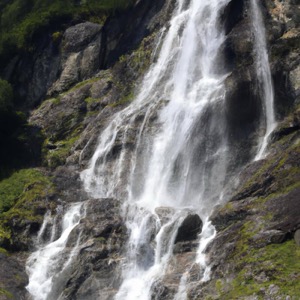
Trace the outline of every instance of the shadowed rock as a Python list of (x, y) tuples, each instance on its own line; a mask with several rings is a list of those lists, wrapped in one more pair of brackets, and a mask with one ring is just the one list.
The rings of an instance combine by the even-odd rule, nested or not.
[(191, 213), (187, 215), (187, 216), (182, 223), (178, 230), (177, 237), (176, 235), (175, 243), (183, 241), (188, 241), (192, 240), (197, 239), (199, 233), (201, 232), (203, 224), (200, 218), (197, 214)]

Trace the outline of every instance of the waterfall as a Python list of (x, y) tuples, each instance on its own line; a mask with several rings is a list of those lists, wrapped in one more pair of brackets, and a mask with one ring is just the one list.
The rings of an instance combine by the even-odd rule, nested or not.
[[(129, 238), (122, 268), (122, 283), (115, 297), (116, 300), (139, 300), (158, 299), (153, 297), (155, 287), (163, 278), (173, 255), (177, 234), (182, 224), (191, 213), (199, 215), (203, 224), (193, 265), (187, 266), (178, 280), (178, 290), (173, 299), (180, 300), (186, 299), (190, 268), (194, 265), (199, 266), (200, 280), (204, 282), (210, 279), (210, 268), (206, 261), (205, 251), (208, 244), (216, 235), (216, 230), (208, 219), (215, 205), (224, 203), (227, 199), (226, 188), (235, 172), (235, 162), (228, 139), (225, 106), (225, 80), (227, 76), (223, 63), (222, 52), (225, 37), (220, 20), (220, 15), (230, 0), (177, 0), (170, 22), (159, 34), (159, 44), (156, 48), (157, 59), (151, 66), (137, 92), (135, 100), (125, 108), (115, 114), (99, 137), (98, 145), (87, 169), (80, 174), (86, 191), (95, 198), (116, 198), (122, 202), (122, 214), (129, 232)], [(70, 206), (63, 218), (63, 229), (60, 237), (55, 241), (56, 227), (52, 228), (51, 239), (47, 245), (39, 245), (38, 250), (31, 255), (27, 263), (27, 271), (29, 275), (29, 284), (27, 288), (35, 300), (55, 299), (58, 282), (70, 264), (78, 246), (80, 237), (65, 261), (61, 259), (66, 247), (69, 235), (82, 217), (82, 204), (75, 204)], [(275, 126), (273, 103), (273, 92), (263, 24), (256, 0), (251, 0), (256, 45), (255, 50), (258, 82), (264, 103), (266, 129), (264, 137), (260, 140), (256, 160), (264, 156), (269, 136)], [(36, 240), (40, 241), (47, 224), (51, 218), (48, 213)]]
[[(225, 37), (219, 20), (220, 14), (230, 0), (196, 0), (190, 1), (178, 0), (168, 28), (163, 39), (157, 62), (153, 64), (145, 77), (135, 101), (115, 116), (100, 136), (98, 146), (87, 170), (83, 171), (81, 177), (88, 192), (95, 197), (116, 197), (123, 201), (123, 215), (130, 233), (123, 273), (123, 282), (116, 296), (118, 300), (150, 299), (153, 287), (165, 273), (169, 261), (173, 254), (174, 243), (178, 229), (190, 210), (196, 213), (205, 221), (216, 204), (223, 201), (223, 190), (229, 177), (228, 170), (229, 153), (224, 108), (224, 98), (225, 94), (224, 81), (227, 75), (222, 65), (221, 50)], [(204, 253), (205, 245), (216, 235), (212, 225), (206, 220), (196, 260), (203, 270), (204, 281), (209, 278), (209, 269), (206, 265)], [(173, 211), (164, 223), (157, 210), (162, 208)], [(128, 146), (131, 142), (136, 146), (133, 150)], [(116, 144), (120, 150), (116, 152)], [(184, 288), (180, 293), (184, 294)]]
[(261, 139), (259, 144), (259, 148), (254, 160), (259, 160), (265, 157), (269, 138), (271, 133), (275, 129), (276, 125), (275, 115), (274, 108), (274, 93), (273, 89), (271, 73), (267, 49), (265, 28), (260, 8), (257, 0), (251, 0), (251, 10), (253, 25), (253, 29), (255, 37), (255, 43), (256, 65), (257, 75), (259, 84), (258, 88), (260, 93), (261, 99), (265, 100), (264, 101), (263, 106), (264, 112), (265, 134)]
[[(57, 299), (56, 291), (58, 286), (65, 282), (60, 278), (64, 276), (70, 264), (78, 246), (79, 237), (77, 242), (67, 258), (67, 262), (64, 262), (63, 256), (69, 236), (73, 229), (78, 225), (80, 220), (84, 214), (82, 210), (83, 203), (75, 203), (69, 207), (62, 220), (62, 233), (58, 239), (54, 240), (53, 233), (57, 225), (55, 222), (52, 226), (52, 231), (49, 244), (44, 245), (40, 245), (37, 250), (31, 254), (27, 262), (26, 270), (29, 276), (29, 283), (27, 287), (28, 292), (31, 294), (34, 300), (38, 300)], [(39, 241), (47, 222), (49, 222), (49, 213), (47, 213), (44, 220), (45, 220), (38, 235), (38, 241)]]

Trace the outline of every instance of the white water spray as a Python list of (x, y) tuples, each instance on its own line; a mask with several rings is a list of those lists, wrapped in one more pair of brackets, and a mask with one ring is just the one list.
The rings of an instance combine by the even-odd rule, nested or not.
[(264, 102), (263, 104), (265, 123), (265, 134), (261, 139), (259, 145), (259, 149), (256, 155), (254, 160), (260, 160), (266, 156), (266, 149), (268, 145), (270, 134), (272, 133), (276, 126), (275, 114), (274, 109), (274, 93), (273, 89), (271, 73), (267, 49), (265, 28), (263, 20), (261, 11), (257, 0), (251, 0), (251, 10), (253, 23), (253, 27), (255, 38), (255, 44), (256, 64), (257, 74), (259, 85), (258, 89)]
[[(130, 236), (122, 272), (123, 281), (115, 300), (150, 300), (155, 287), (165, 275), (171, 258), (178, 229), (191, 210), (203, 219), (203, 229), (199, 239), (199, 246), (195, 261), (201, 268), (202, 282), (210, 279), (210, 269), (206, 261), (205, 251), (208, 244), (216, 236), (216, 231), (208, 219), (214, 206), (225, 201), (224, 189), (230, 178), (230, 152), (227, 140), (227, 132), (224, 108), (224, 81), (226, 76), (221, 65), (221, 49), (225, 39), (219, 20), (220, 13), (230, 0), (178, 0), (169, 25), (159, 38), (163, 42), (154, 51), (160, 51), (156, 63), (152, 65), (145, 77), (135, 100), (126, 108), (115, 115), (99, 138), (98, 146), (87, 170), (83, 171), (81, 175), (86, 191), (95, 197), (103, 198), (114, 197), (123, 201), (123, 214)], [(68, 211), (64, 218), (72, 217), (59, 239), (41, 248), (31, 256), (28, 262), (28, 271), (30, 278), (28, 289), (36, 300), (52, 300), (51, 295), (55, 270), (50, 267), (63, 252), (70, 232), (79, 223), (81, 205), (77, 204)], [(269, 136), (275, 125), (273, 109), (273, 92), (262, 24), (256, 1), (252, 0), (257, 45), (257, 71), (265, 99), (266, 133), (258, 151), (257, 159), (263, 157)], [(175, 299), (182, 300), (187, 297), (188, 269), (183, 272)], [(76, 246), (66, 263), (62, 264), (64, 269), (76, 251)], [(163, 219), (159, 212), (163, 208), (167, 212)]]
[[(27, 262), (27, 272), (29, 276), (29, 282), (27, 289), (34, 300), (54, 300), (55, 298), (51, 297), (51, 293), (56, 276), (57, 278), (68, 267), (76, 251), (76, 247), (74, 247), (66, 263), (61, 260), (61, 255), (65, 249), (71, 231), (78, 225), (82, 215), (82, 203), (77, 203), (70, 206), (70, 207), (65, 214), (62, 221), (62, 232), (60, 237), (54, 241), (50, 241), (50, 243), (45, 246), (41, 246), (36, 252), (32, 253)], [(49, 213), (45, 217), (45, 222), (49, 222)], [(43, 225), (41, 229), (44, 229)], [(77, 245), (78, 247), (78, 240)]]
[[(146, 75), (136, 100), (129, 106), (117, 114), (101, 135), (98, 146), (88, 169), (81, 174), (86, 190), (96, 197), (119, 197), (122, 193), (122, 186), (126, 188), (127, 195), (124, 204), (124, 216), (130, 235), (125, 263), (123, 269), (123, 283), (115, 298), (119, 300), (135, 300), (150, 299), (153, 287), (164, 275), (172, 254), (177, 231), (190, 209), (199, 214), (203, 221), (207, 219), (212, 209), (222, 198), (222, 192), (227, 180), (228, 153), (224, 112), (224, 81), (226, 76), (217, 62), (220, 58), (220, 50), (225, 38), (219, 22), (220, 13), (229, 0), (192, 0), (188, 6), (184, 0), (178, 0), (177, 5), (162, 44), (158, 59)], [(207, 244), (214, 236), (215, 232), (211, 224), (205, 221), (197, 261), (202, 269), (206, 281), (210, 276), (203, 253)], [(172, 210), (172, 214), (164, 224), (156, 211), (163, 207)], [(127, 144), (132, 137), (132, 131), (136, 131), (133, 151), (128, 150)], [(117, 143), (121, 149), (112, 160), (112, 153)]]

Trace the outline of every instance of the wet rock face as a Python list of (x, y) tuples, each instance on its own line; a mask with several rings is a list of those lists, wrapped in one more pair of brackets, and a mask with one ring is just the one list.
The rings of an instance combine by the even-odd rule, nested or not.
[[(202, 229), (203, 223), (198, 214), (196, 214), (189, 210), (183, 210), (182, 214), (186, 214), (181, 224), (178, 229), (175, 239), (174, 243), (185, 242), (189, 241), (196, 240), (198, 239), (198, 235), (201, 233)], [(168, 222), (172, 220), (172, 218), (176, 212), (175, 208), (169, 207), (159, 207), (155, 209), (155, 212), (159, 218), (161, 225), (165, 225)]]
[(255, 150), (255, 142), (257, 138), (257, 129), (260, 128), (260, 122), (262, 111), (262, 100), (257, 87), (257, 78), (255, 62), (254, 45), (254, 38), (252, 26), (252, 21), (249, 1), (236, 1), (234, 0), (229, 2), (223, 13), (222, 18), (224, 23), (226, 35), (226, 39), (224, 47), (225, 68), (229, 74), (225, 81), (226, 92), (225, 99), (225, 109), (226, 123), (228, 127), (228, 133), (229, 145), (231, 148), (232, 157), (239, 158), (234, 164), (238, 166), (248, 160), (253, 154)]
[(107, 300), (113, 298), (119, 286), (121, 273), (120, 264), (122, 261), (123, 248), (127, 239), (127, 230), (120, 216), (119, 205), (119, 201), (112, 199), (93, 199), (86, 202), (86, 215), (76, 230), (70, 235), (68, 244), (75, 244), (80, 233), (81, 239), (78, 256), (74, 262), (72, 267), (72, 271), (66, 283), (66, 287), (59, 299), (75, 299), (79, 300), (88, 299), (100, 299)]
[(32, 55), (17, 56), (6, 66), (4, 77), (14, 84), (15, 94), (25, 101), (21, 104), (26, 108), (31, 108), (37, 105), (46, 94), (48, 90), (57, 78), (59, 74), (60, 63), (61, 59), (58, 45), (51, 40), (47, 40), (46, 36), (41, 40), (36, 52)]
[[(248, 297), (267, 299), (298, 299), (298, 278), (294, 270), (299, 259), (300, 195), (299, 180), (300, 180), (299, 147), (300, 130), (294, 128), (297, 111), (279, 124), (274, 136), (270, 154), (265, 160), (254, 162), (247, 166), (239, 176), (240, 182), (230, 202), (223, 207), (217, 208), (211, 219), (217, 230), (217, 236), (208, 247), (207, 251), (212, 269), (212, 279), (207, 283), (191, 287), (189, 294), (192, 299), (196, 299), (210, 295), (215, 299), (244, 299)], [(238, 286), (244, 286), (240, 291)], [(292, 126), (293, 130), (287, 130)]]
[(300, 9), (298, 1), (289, 0), (285, 1), (278, 1), (264, 0), (265, 10), (264, 10), (266, 18), (267, 37), (270, 47), (269, 56), (271, 65), (274, 87), (277, 118), (282, 119), (290, 111), (293, 104), (300, 102), (299, 75), (299, 65), (300, 61), (299, 54), (300, 33), (299, 22)]
[(155, 2), (148, 0), (138, 1), (133, 7), (126, 11), (124, 11), (108, 18), (103, 26), (89, 22), (80, 23), (67, 29), (63, 35), (63, 39), (56, 40), (51, 37), (51, 33), (44, 34), (35, 47), (36, 51), (32, 54), (14, 57), (7, 65), (4, 71), (1, 75), (9, 81), (13, 83), (16, 94), (24, 101), (22, 105), (26, 108), (31, 109), (40, 103), (45, 96), (54, 96), (66, 90), (71, 86), (96, 74), (99, 70), (110, 68), (118, 61), (120, 56), (132, 51), (138, 47), (144, 37), (162, 27), (166, 21), (174, 3), (174, 0), (166, 2), (161, 0)]
[(28, 283), (28, 278), (23, 265), (14, 258), (5, 254), (0, 252), (0, 266), (1, 264), (0, 273), (0, 300), (14, 299), (18, 299), (22, 300), (26, 299), (27, 293), (25, 288)]

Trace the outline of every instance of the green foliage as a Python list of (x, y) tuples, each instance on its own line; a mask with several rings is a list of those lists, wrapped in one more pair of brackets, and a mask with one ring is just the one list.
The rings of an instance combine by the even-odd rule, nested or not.
[(8, 178), (0, 182), (0, 246), (7, 247), (12, 243), (12, 237), (18, 233), (13, 230), (12, 226), (16, 226), (19, 228), (28, 225), (28, 222), (42, 222), (42, 216), (37, 213), (45, 205), (45, 198), (54, 193), (54, 186), (48, 177), (36, 169), (25, 169), (17, 172)]
[[(271, 284), (278, 286), (279, 290), (278, 294), (281, 296), (290, 296), (296, 299), (300, 299), (300, 279), (299, 275), (300, 265), (300, 249), (293, 239), (282, 244), (272, 244), (260, 249), (249, 249), (245, 252), (245, 247), (242, 248), (238, 247), (234, 258), (239, 270), (238, 275), (232, 282), (230, 290), (222, 293), (222, 299), (237, 299), (255, 294), (262, 297), (261, 291), (267, 291)], [(268, 281), (259, 280), (257, 279), (261, 273), (268, 277)], [(247, 244), (247, 236), (243, 242)], [(248, 271), (252, 269), (252, 273)]]
[(6, 249), (0, 247), (0, 254), (3, 254), (8, 255), (8, 253)]
[(52, 35), (52, 39), (54, 43), (55, 42), (59, 41), (62, 37), (62, 32), (58, 31), (56, 33), (55, 31)]
[(121, 98), (120, 100), (114, 103), (107, 105), (111, 107), (116, 107), (122, 105), (127, 104), (133, 101), (134, 99), (134, 94), (135, 93), (131, 92), (130, 93)]
[(91, 84), (99, 80), (99, 78), (95, 77), (82, 81), (78, 83), (67, 91), (68, 92), (63, 93), (63, 95), (64, 95), (71, 92), (76, 90), (86, 85)]
[(65, 140), (59, 141), (55, 144), (56, 148), (51, 150), (46, 150), (45, 152), (45, 156), (44, 160), (46, 161), (47, 166), (51, 167), (49, 168), (54, 168), (60, 165), (63, 165), (70, 154), (71, 153), (71, 149), (74, 144), (78, 138), (78, 136), (76, 136)]
[[(33, 49), (35, 38), (42, 34), (51, 31), (55, 33), (59, 32), (64, 26), (72, 21), (79, 21), (90, 20), (99, 22), (103, 22), (106, 16), (117, 10), (125, 9), (134, 2), (130, 0), (88, 0), (80, 2), (76, 0), (13, 0), (4, 5), (1, 11), (0, 38), (0, 57), (4, 61), (13, 54), (20, 51), (29, 51)], [(57, 33), (52, 38), (58, 38)]]
[(0, 214), (9, 210), (19, 201), (29, 200), (32, 201), (36, 195), (40, 195), (43, 193), (43, 189), (47, 187), (51, 187), (51, 184), (48, 178), (44, 176), (41, 172), (35, 169), (25, 169), (14, 173), (11, 177), (0, 181)]
[(12, 299), (14, 298), (12, 294), (8, 291), (4, 289), (0, 288), (0, 296), (2, 298), (1, 296), (3, 296), (7, 298), (8, 299)]

